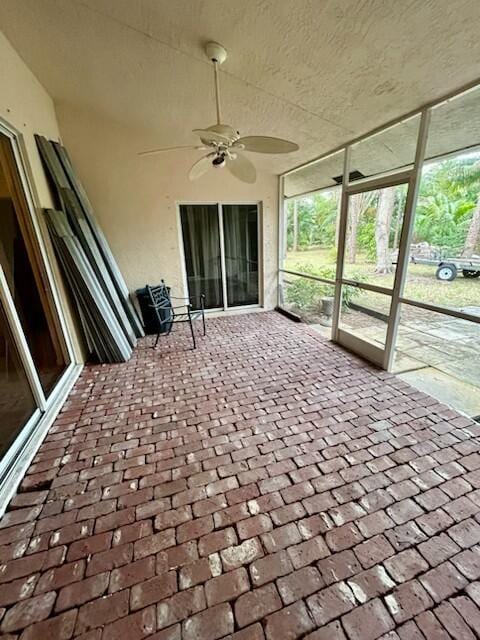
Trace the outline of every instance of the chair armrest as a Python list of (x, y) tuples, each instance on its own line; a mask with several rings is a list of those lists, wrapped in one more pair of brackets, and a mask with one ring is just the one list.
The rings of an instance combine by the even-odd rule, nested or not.
[(169, 310), (174, 311), (172, 310), (179, 309), (190, 308), (192, 305), (188, 303), (187, 304), (174, 306), (170, 305), (166, 306), (163, 306), (149, 305), (153, 308), (157, 310)]
[(170, 296), (170, 299), (177, 300), (188, 300), (190, 301), (196, 299), (201, 299), (199, 300), (205, 299), (205, 294), (199, 294), (201, 295), (186, 297), (182, 297)]

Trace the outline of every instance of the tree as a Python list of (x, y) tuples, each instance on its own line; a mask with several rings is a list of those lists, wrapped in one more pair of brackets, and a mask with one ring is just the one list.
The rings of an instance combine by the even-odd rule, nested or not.
[(468, 230), (466, 234), (461, 256), (469, 259), (473, 255), (480, 239), (480, 161), (477, 156), (476, 158), (471, 158), (459, 159), (452, 168), (449, 178), (456, 183), (454, 187), (461, 197), (468, 197), (475, 202)]
[(479, 194), (466, 237), (462, 253), (462, 257), (467, 258), (471, 258), (474, 254), (480, 238), (480, 196)]
[(286, 207), (286, 214), (287, 234), (286, 243), (288, 251), (295, 251), (313, 249), (317, 247), (330, 247), (334, 245), (338, 203), (338, 193), (334, 191), (310, 195), (289, 201)]
[(393, 220), (392, 224), (394, 232), (393, 243), (392, 250), (397, 250), (399, 246), (400, 234), (402, 229), (403, 221), (403, 214), (405, 209), (407, 194), (407, 187), (405, 184), (404, 187), (397, 187), (395, 197), (395, 204), (394, 211)]
[[(480, 153), (471, 153), (427, 165), (422, 176), (418, 203), (416, 209), (413, 243), (425, 242), (438, 248), (441, 255), (469, 257), (479, 251), (480, 237)], [(391, 269), (388, 252), (398, 247), (407, 189), (399, 186), (386, 192), (378, 191), (356, 194), (349, 198), (349, 206), (345, 247), (346, 262), (353, 264), (358, 262), (360, 253), (363, 260), (374, 263), (377, 273), (388, 273)], [(288, 250), (333, 249), (337, 246), (339, 190), (334, 189), (293, 199), (288, 202), (286, 221), (287, 225), (286, 246)]]
[(364, 192), (351, 196), (349, 201), (348, 222), (346, 244), (347, 261), (352, 264), (356, 263), (357, 249), (357, 237), (359, 224), (363, 215), (370, 205), (374, 196), (374, 192)]
[(334, 247), (337, 222), (339, 197), (339, 191), (333, 191), (320, 193), (314, 195), (315, 217), (316, 230), (315, 237), (315, 244), (324, 247)]
[(462, 257), (469, 258), (474, 254), (480, 239), (480, 162), (478, 159), (469, 169), (467, 173), (466, 180), (468, 186), (473, 187), (478, 191), (476, 203), (472, 216), (462, 252)]
[(431, 195), (421, 197), (417, 206), (414, 237), (416, 242), (426, 242), (431, 245), (435, 245), (447, 250), (447, 252), (457, 252), (462, 245), (466, 234), (465, 228), (472, 205), (461, 198), (456, 198), (454, 194), (446, 193), (438, 190)]
[(379, 195), (376, 213), (375, 226), (376, 258), (376, 265), (375, 272), (378, 274), (387, 274), (392, 272), (392, 267), (389, 246), (389, 240), (391, 223), (395, 199), (395, 188), (387, 188), (381, 190)]
[(298, 201), (294, 199), (293, 206), (293, 251), (297, 251), (298, 249)]
[(460, 254), (464, 257), (470, 257), (478, 245), (480, 233), (480, 162), (478, 154), (471, 154), (442, 161), (431, 166), (426, 170), (422, 178), (415, 220), (414, 241), (427, 243), (439, 246), (448, 255)]

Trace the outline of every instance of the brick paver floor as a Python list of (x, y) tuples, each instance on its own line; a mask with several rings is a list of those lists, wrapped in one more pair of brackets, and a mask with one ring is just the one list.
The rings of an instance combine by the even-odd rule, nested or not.
[(147, 637), (156, 640), (269, 640), (464, 639), (477, 638), (480, 625), (480, 426), (385, 372), (377, 370), (320, 337), (316, 332), (272, 312), (209, 320), (207, 336), (194, 353), (185, 333), (165, 339), (153, 352), (151, 338), (142, 342), (129, 364), (87, 367), (38, 453), (0, 525), (0, 627), (3, 637), (25, 640), (136, 640)]

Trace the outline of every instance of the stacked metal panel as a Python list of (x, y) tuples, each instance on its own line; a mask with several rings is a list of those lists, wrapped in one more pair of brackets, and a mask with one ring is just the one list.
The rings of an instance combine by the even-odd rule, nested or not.
[(140, 320), (129, 296), (128, 290), (105, 238), (97, 223), (91, 206), (84, 190), (76, 176), (65, 148), (40, 136), (35, 137), (45, 167), (56, 195), (57, 210), (50, 209), (45, 211), (49, 232), (69, 287), (76, 302), (88, 346), (100, 362), (121, 362), (129, 359), (138, 338), (144, 335)]

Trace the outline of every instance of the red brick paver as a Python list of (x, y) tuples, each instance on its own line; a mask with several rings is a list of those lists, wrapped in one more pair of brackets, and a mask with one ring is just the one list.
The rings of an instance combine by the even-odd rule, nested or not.
[(208, 334), (193, 352), (182, 330), (151, 350), (151, 338), (142, 341), (129, 364), (86, 367), (64, 408), (46, 438), (0, 524), (0, 635), (11, 640), (138, 640), (149, 637), (153, 640), (367, 640), (476, 638), (480, 622), (480, 426), (387, 373), (378, 370), (321, 338), (307, 326), (294, 324), (274, 312), (208, 320)]

